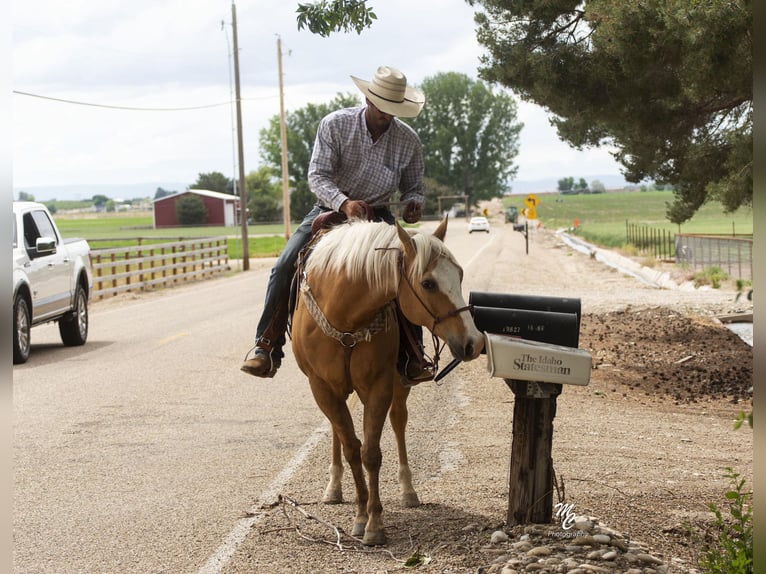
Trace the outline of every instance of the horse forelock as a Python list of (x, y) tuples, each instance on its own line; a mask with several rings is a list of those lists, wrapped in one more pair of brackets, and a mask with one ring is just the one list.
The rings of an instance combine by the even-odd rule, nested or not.
[[(388, 291), (396, 289), (398, 278), (398, 256), (401, 246), (395, 227), (384, 222), (373, 222), (356, 221), (335, 227), (326, 233), (316, 245), (306, 263), (306, 272), (318, 277), (327, 274), (345, 273), (350, 280), (365, 280), (371, 289)], [(452, 254), (440, 240), (432, 235), (408, 231), (415, 245), (416, 256), (409, 267), (410, 280), (416, 282), (423, 276), (438, 257), (446, 257), (456, 265), (458, 265)]]
[(395, 227), (384, 222), (354, 221), (348, 224), (336, 226), (326, 233), (316, 245), (306, 263), (306, 271), (318, 277), (343, 273), (352, 281), (363, 280), (374, 290), (388, 290), (395, 289), (397, 278), (397, 258), (399, 243)]

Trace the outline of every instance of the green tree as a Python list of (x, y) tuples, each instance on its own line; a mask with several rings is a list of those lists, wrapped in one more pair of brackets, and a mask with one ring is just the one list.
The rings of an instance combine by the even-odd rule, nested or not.
[[(449, 186), (438, 182), (430, 177), (424, 177), (425, 197), (425, 203), (423, 210), (423, 214), (443, 216), (438, 212), (439, 208), (439, 198), (442, 197), (459, 195), (460, 192)], [(451, 207), (456, 200), (452, 199), (442, 201), (442, 210), (445, 211)]]
[(558, 192), (564, 193), (573, 191), (574, 185), (574, 177), (566, 177), (558, 180)]
[(625, 166), (625, 178), (634, 183), (653, 177), (674, 186), (675, 202), (668, 206), (668, 214), (677, 224), (688, 219), (708, 200), (719, 199), (727, 212), (752, 204), (752, 13), (750, 0), (709, 0), (701, 3), (684, 0), (644, 0), (635, 3), (618, 0), (466, 0), (472, 5), (484, 6), (476, 16), (478, 39), (489, 51), (482, 61), (481, 77), (508, 87), (523, 99), (541, 105), (551, 112), (560, 137), (577, 148), (610, 144), (616, 148), (615, 158)]
[(470, 203), (475, 205), (479, 201), (501, 196), (509, 189), (508, 182), (518, 170), (513, 162), (518, 152), (518, 137), (523, 125), (517, 121), (516, 105), (511, 96), (500, 90), (493, 90), (482, 82), (473, 80), (464, 74), (449, 72), (426, 78), (420, 86), (426, 97), (426, 104), (418, 117), (408, 121), (418, 134), (424, 147), (425, 175), (468, 196)]
[(230, 179), (220, 172), (214, 171), (215, 172), (203, 173), (199, 173), (196, 182), (189, 186), (190, 189), (199, 189), (224, 193), (231, 193), (233, 187)]
[(35, 198), (33, 194), (25, 192), (26, 191), (19, 191), (18, 196), (18, 201), (27, 201), (34, 202)]
[(590, 185), (591, 192), (594, 193), (604, 193), (606, 192), (606, 188), (604, 184), (604, 183), (599, 180), (593, 180)]
[(191, 226), (204, 225), (207, 221), (207, 209), (201, 197), (195, 194), (189, 193), (179, 198), (176, 202), (176, 217), (179, 225), (186, 226)]
[(317, 198), (310, 190), (307, 180), (303, 179), (295, 183), (290, 196), (290, 211), (292, 221), (301, 221), (304, 217), (313, 207), (316, 204)]
[(100, 194), (95, 194), (91, 199), (95, 207), (100, 209), (100, 208), (104, 207), (109, 200), (107, 196)]
[(251, 220), (258, 222), (273, 222), (282, 219), (282, 191), (278, 180), (274, 177), (273, 172), (268, 166), (262, 166), (258, 170), (249, 172), (246, 177), (247, 194), (248, 200), (247, 204)]
[(366, 28), (368, 28), (377, 17), (371, 8), (367, 8), (365, 0), (319, 0), (312, 3), (298, 4), (297, 15), (298, 30), (306, 27), (313, 33), (327, 38), (332, 32), (341, 31), (347, 32), (355, 31), (359, 34)]
[(588, 185), (587, 181), (583, 178), (581, 177), (575, 185), (574, 187), (577, 192), (580, 193), (587, 193), (588, 191)]
[(155, 192), (154, 199), (158, 199), (177, 193), (176, 191), (170, 191), (166, 190), (161, 187), (157, 187), (156, 191)]

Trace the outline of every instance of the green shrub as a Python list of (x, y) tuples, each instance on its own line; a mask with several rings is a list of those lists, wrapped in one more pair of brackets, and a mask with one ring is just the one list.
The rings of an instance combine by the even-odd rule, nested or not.
[(745, 479), (739, 479), (739, 474), (734, 472), (731, 467), (727, 467), (726, 477), (730, 479), (732, 490), (727, 491), (725, 496), (728, 501), (729, 516), (725, 518), (721, 510), (714, 503), (709, 503), (708, 507), (715, 515), (713, 538), (712, 542), (703, 546), (699, 564), (703, 572), (713, 574), (753, 574), (753, 533), (752, 492), (744, 492)]
[(693, 279), (695, 287), (699, 287), (705, 285), (710, 285), (716, 289), (720, 288), (722, 282), (728, 279), (729, 275), (718, 266), (712, 266), (694, 274)]

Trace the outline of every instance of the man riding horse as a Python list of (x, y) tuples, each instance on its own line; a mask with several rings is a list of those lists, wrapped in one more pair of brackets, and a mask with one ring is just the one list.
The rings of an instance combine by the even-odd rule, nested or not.
[[(402, 216), (405, 222), (414, 223), (420, 220), (424, 198), (423, 174), (424, 165), (421, 141), (412, 128), (397, 118), (418, 116), (426, 99), (420, 91), (408, 85), (405, 75), (395, 67), (379, 66), (370, 82), (351, 75), (353, 81), (365, 96), (365, 106), (334, 111), (323, 118), (318, 127), (308, 173), (309, 187), (319, 200), (292, 235), (271, 271), (262, 315), (258, 323), (253, 357), (244, 361), (240, 370), (258, 377), (273, 377), (281, 364), (288, 321), (291, 284), (299, 254), (311, 238), (313, 221), (323, 213), (336, 212), (348, 218), (372, 219), (393, 224), (395, 219), (389, 208), (392, 195), (398, 190), (404, 207)], [(435, 374), (420, 352), (413, 352), (403, 343), (398, 363), (400, 373), (411, 384), (431, 380)], [(405, 326), (414, 329), (418, 346), (422, 340), (422, 331), (419, 327)]]

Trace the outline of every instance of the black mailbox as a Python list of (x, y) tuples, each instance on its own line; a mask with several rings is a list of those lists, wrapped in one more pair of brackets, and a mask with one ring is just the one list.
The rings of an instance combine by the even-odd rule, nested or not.
[(579, 344), (579, 329), (581, 310), (581, 299), (518, 294), (479, 292), (471, 291), (468, 302), (474, 306), (474, 322), (479, 330), (484, 332), (514, 336), (528, 340), (576, 348)]
[(474, 322), (479, 330), (483, 332), (512, 336), (523, 339), (570, 347), (578, 347), (578, 319), (576, 314), (570, 313), (528, 310), (524, 309), (509, 309), (492, 307), (474, 306)]

